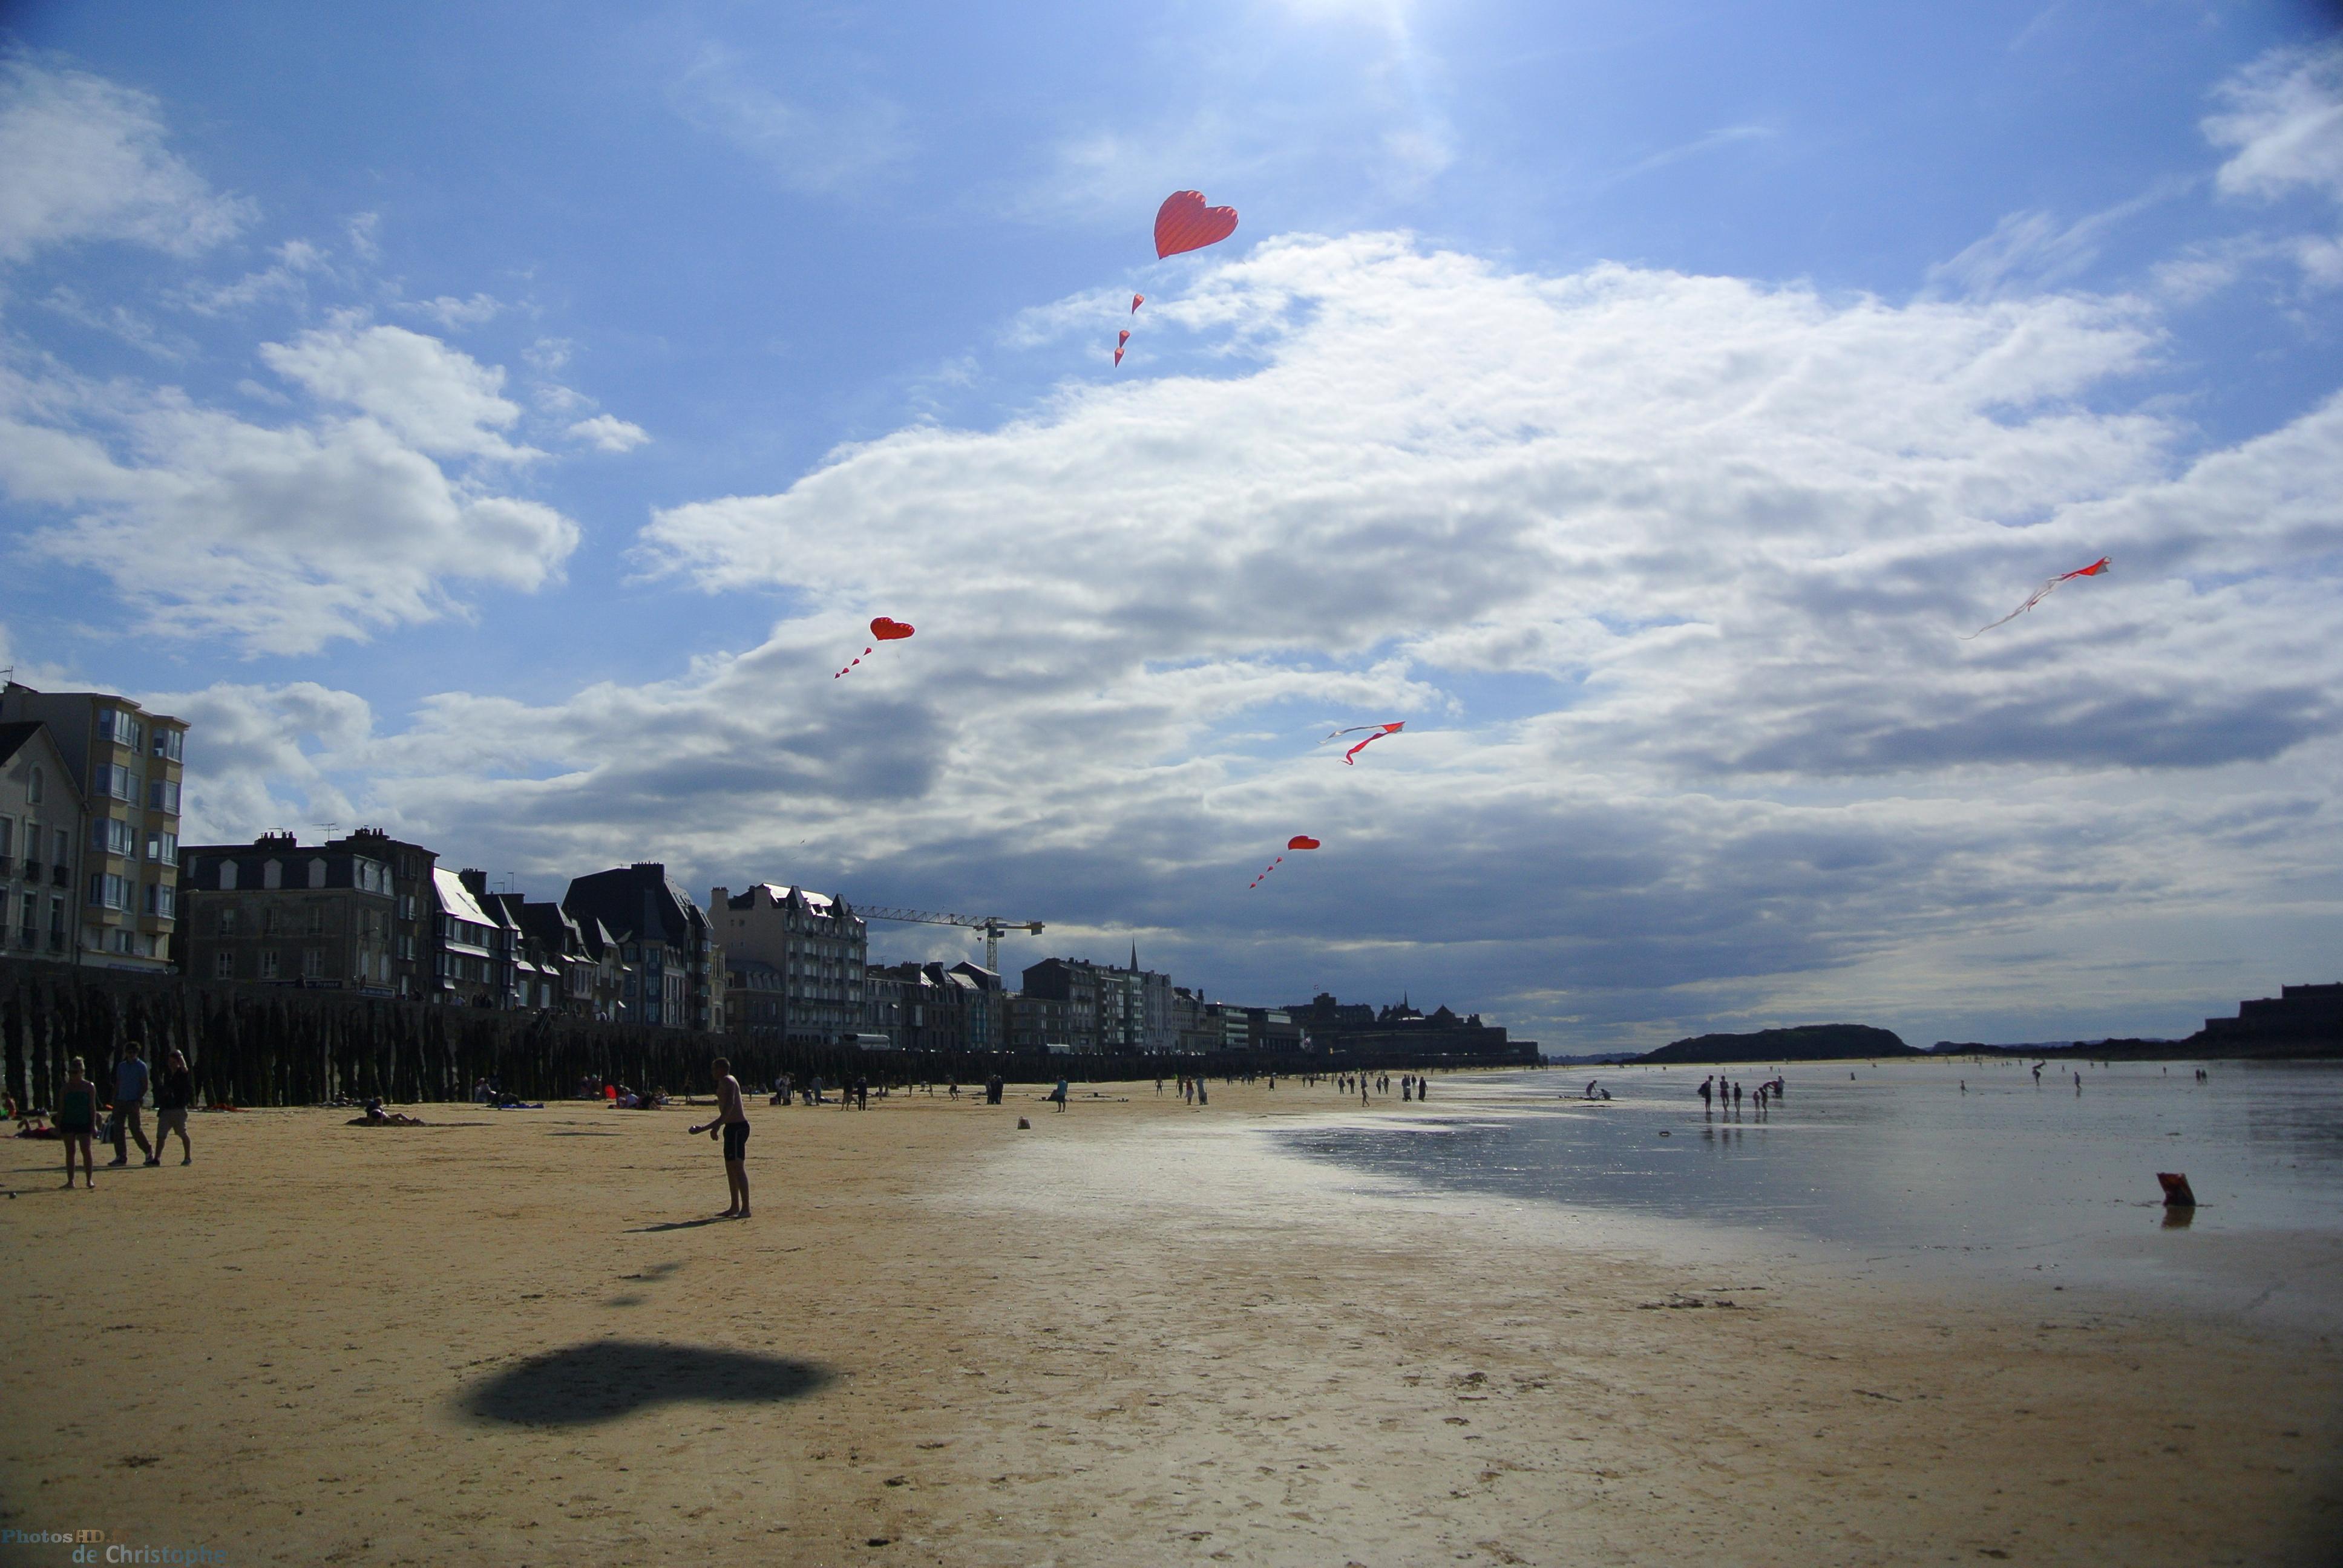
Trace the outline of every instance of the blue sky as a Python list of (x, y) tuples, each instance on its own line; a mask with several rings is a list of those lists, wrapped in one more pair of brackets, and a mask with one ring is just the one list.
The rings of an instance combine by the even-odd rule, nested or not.
[[(6, 12), (0, 200), (0, 624), (23, 676), (136, 691), (195, 719), (193, 815), (205, 833), (382, 820), (548, 896), (572, 873), (656, 855), (694, 886), (793, 879), (862, 899), (1050, 919), (1044, 951), (1141, 952), (1217, 995), (1447, 998), (1564, 1048), (1847, 1016), (1930, 1040), (2167, 1032), (2284, 981), (2334, 978), (2343, 839), (2336, 816), (2343, 65), (2328, 14), (2308, 5), (1413, 5), (1392, 0), (1117, 8), (402, 7), (373, 18), (271, 5), (176, 13), (33, 4)], [(1188, 186), (1244, 215), (1225, 245), (1159, 263), (1148, 240), (1155, 204)], [(1312, 743), (1332, 725), (1404, 718), (1411, 728), (1348, 770)], [(1984, 639), (1956, 638), (2097, 554), (2119, 564)], [(881, 612), (922, 628), (844, 683), (828, 678)], [(1243, 885), (1292, 831), (1328, 842), (1254, 894)], [(962, 950), (917, 927), (882, 935), (890, 956)]]

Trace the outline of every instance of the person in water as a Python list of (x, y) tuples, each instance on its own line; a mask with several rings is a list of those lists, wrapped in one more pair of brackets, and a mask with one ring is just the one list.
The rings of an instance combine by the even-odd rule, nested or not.
[(54, 1123), (65, 1145), (67, 1180), (64, 1186), (69, 1191), (74, 1185), (74, 1161), (77, 1148), (88, 1190), (95, 1190), (95, 1167), (92, 1142), (96, 1128), (96, 1086), (85, 1075), (84, 1060), (77, 1056), (71, 1059)]
[(740, 1087), (730, 1072), (729, 1060), (718, 1057), (711, 1064), (719, 1111), (718, 1119), (689, 1128), (691, 1135), (706, 1131), (713, 1141), (721, 1132), (729, 1206), (719, 1217), (750, 1218), (749, 1185), (745, 1169), (745, 1149), (750, 1129), (743, 1106)]

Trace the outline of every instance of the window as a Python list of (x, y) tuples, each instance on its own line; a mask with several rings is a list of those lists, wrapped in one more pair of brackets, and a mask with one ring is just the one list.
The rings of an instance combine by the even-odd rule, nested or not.
[(146, 859), (151, 862), (161, 864), (176, 864), (177, 858), (177, 835), (173, 831), (159, 829), (149, 830), (146, 836)]
[(263, 865), (263, 888), (273, 890), (282, 886), (282, 863), (274, 858), (265, 861)]
[(0, 859), (5, 859), (14, 854), (15, 819), (0, 816)]
[(327, 864), (322, 857), (310, 859), (307, 867), (307, 885), (312, 889), (323, 889), (327, 884)]
[(402, 920), (412, 920), (415, 917), (415, 899), (410, 895), (400, 895), (397, 900), (397, 916)]
[(262, 980), (274, 980), (278, 977), (279, 964), (279, 955), (276, 950), (263, 950), (259, 956), (259, 975)]
[(301, 968), (303, 978), (312, 980), (322, 978), (324, 971), (324, 954), (321, 949), (313, 948), (303, 950)]
[(233, 979), (234, 973), (234, 955), (231, 950), (222, 950), (216, 952), (214, 963), (215, 978), (224, 980)]
[(103, 873), (93, 873), (89, 879), (89, 902), (96, 907), (116, 910), (127, 908), (134, 884), (125, 878)]
[(158, 725), (153, 729), (151, 752), (154, 757), (173, 761), (182, 760), (185, 731)]
[(180, 785), (178, 781), (160, 779), (153, 779), (148, 781), (146, 801), (149, 809), (176, 814), (180, 809)]
[(53, 839), (53, 865), (61, 869), (68, 866), (71, 861), (71, 841), (69, 833), (64, 829), (54, 829)]
[(93, 793), (136, 805), (141, 799), (138, 778), (135, 772), (119, 764), (101, 764), (94, 769), (92, 777)]
[(307, 929), (310, 935), (322, 935), (326, 930), (326, 908), (322, 901), (312, 901), (308, 910)]
[(146, 885), (146, 914), (166, 919), (176, 918), (176, 889), (171, 885), (151, 882)]
[(232, 907), (223, 907), (217, 911), (216, 930), (221, 937), (234, 937), (237, 930), (237, 910)]
[(277, 934), (277, 911), (273, 905), (262, 909), (260, 923), (261, 934), (266, 936)]
[(235, 890), (237, 886), (238, 864), (234, 859), (224, 859), (219, 865), (218, 887), (222, 891)]
[(118, 709), (101, 709), (98, 715), (96, 728), (99, 737), (135, 750), (141, 747), (145, 738), (142, 725), (129, 711)]
[(90, 846), (96, 851), (135, 859), (137, 854), (136, 834), (130, 822), (108, 817), (93, 819), (90, 823)]

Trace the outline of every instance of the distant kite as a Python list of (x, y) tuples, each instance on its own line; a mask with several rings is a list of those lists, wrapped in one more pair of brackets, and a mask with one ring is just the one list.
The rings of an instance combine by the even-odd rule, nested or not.
[(1131, 307), (1131, 314), (1135, 315), (1136, 311), (1144, 301), (1145, 297), (1142, 294), (1134, 294)]
[[(1321, 848), (1321, 840), (1306, 835), (1297, 835), (1288, 840), (1287, 851), (1314, 850)], [(1284, 856), (1280, 854), (1249, 886), (1248, 891), (1253, 889), (1282, 862)]]
[(2002, 625), (2032, 609), (2062, 584), (2075, 578), (2093, 577), (2110, 569), (2110, 558), (2103, 557), (2089, 565), (2052, 578), (2046, 580), (2016, 608), (1999, 619), (1981, 628), (1977, 633), (1963, 634), (1962, 640), (1968, 640)]
[(1366, 738), (1351, 747), (1343, 755), (1345, 765), (1354, 765), (1354, 759), (1358, 752), (1383, 737), (1401, 731), (1404, 727), (1404, 720), (1386, 723), (1353, 727), (1332, 731), (1320, 745), (1348, 734), (1366, 732)]
[(860, 656), (851, 660), (849, 665), (834, 674), (833, 679), (837, 679), (859, 665), (874, 651), (875, 642), (906, 639), (913, 636), (916, 629), (911, 626), (882, 616), (873, 619), (870, 624), (870, 630), (874, 641), (874, 646), (867, 646)]
[(1128, 329), (1124, 329), (1120, 332), (1117, 346), (1113, 352), (1113, 359), (1118, 367), (1125, 353), (1127, 344), (1131, 335)]
[(1208, 207), (1201, 192), (1187, 190), (1175, 192), (1161, 204), (1155, 220), (1154, 234), (1158, 259), (1210, 246), (1226, 238), (1238, 226), (1238, 214), (1232, 206)]

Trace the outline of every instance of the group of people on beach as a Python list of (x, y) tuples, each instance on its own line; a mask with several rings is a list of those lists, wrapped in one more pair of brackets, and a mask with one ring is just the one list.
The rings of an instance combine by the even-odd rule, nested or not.
[[(182, 1144), (182, 1166), (193, 1163), (186, 1121), (195, 1099), (192, 1077), (183, 1052), (173, 1047), (159, 1073), (149, 1068), (140, 1041), (131, 1040), (115, 1065), (111, 1099), (101, 1100), (98, 1085), (87, 1076), (85, 1059), (72, 1057), (55, 1112), (17, 1107), (11, 1098), (5, 1111), (19, 1125), (17, 1137), (58, 1139), (65, 1145), (66, 1189), (74, 1187), (77, 1156), (86, 1189), (95, 1190), (94, 1141), (103, 1133), (110, 1139), (116, 1151), (109, 1167), (127, 1166), (129, 1143), (135, 1140), (147, 1168), (163, 1165), (162, 1151), (175, 1133)], [(156, 1140), (150, 1144), (143, 1124), (143, 1104), (151, 1088), (156, 1112)]]
[[(1704, 1105), (1704, 1115), (1710, 1114), (1713, 1098), (1715, 1110), (1736, 1112), (1741, 1109), (1744, 1098), (1744, 1088), (1739, 1082), (1729, 1082), (1718, 1075), (1712, 1075), (1701, 1083), (1696, 1091)], [(1767, 1111), (1771, 1101), (1780, 1098), (1786, 1093), (1785, 1081), (1778, 1076), (1758, 1085), (1755, 1092), (1755, 1109), (1761, 1116)]]

